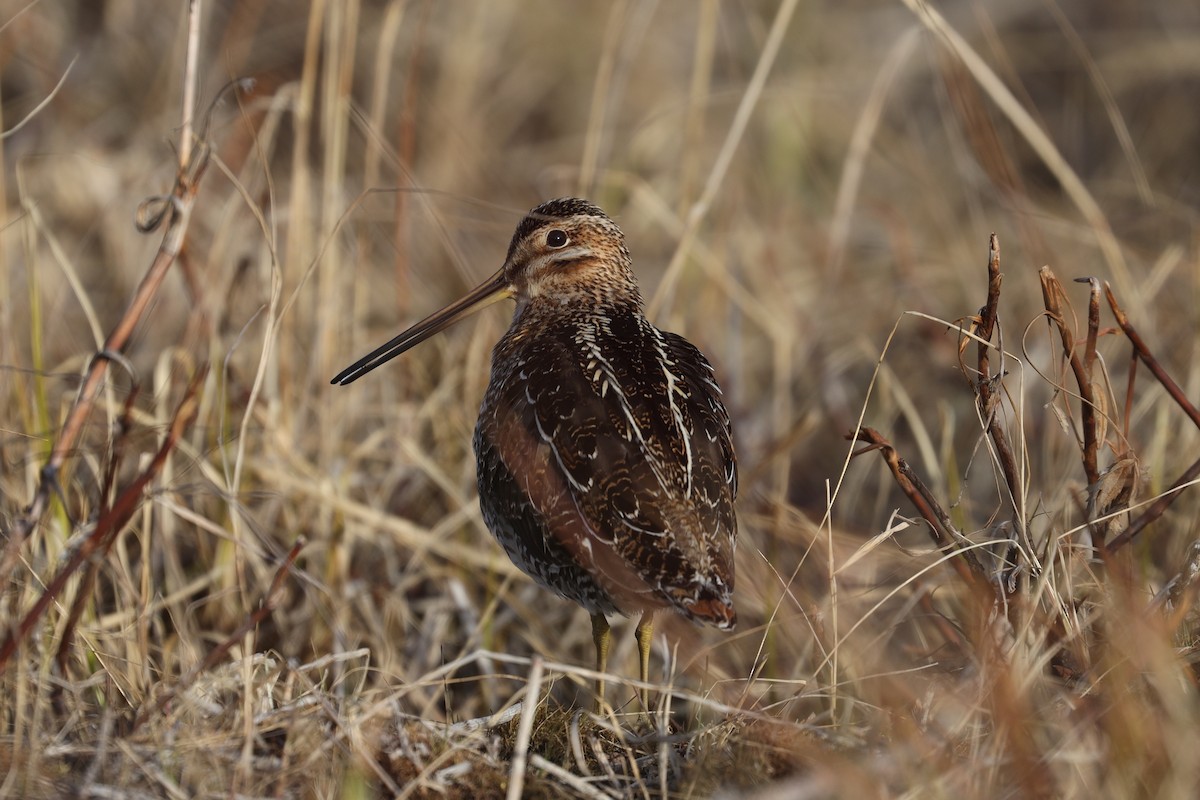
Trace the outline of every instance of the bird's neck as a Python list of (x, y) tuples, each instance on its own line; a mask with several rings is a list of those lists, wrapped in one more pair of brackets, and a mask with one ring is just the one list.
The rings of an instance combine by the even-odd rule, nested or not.
[[(594, 302), (591, 298), (575, 297), (569, 302), (560, 302), (560, 297), (528, 299), (523, 305), (519, 300), (510, 328), (498, 344), (497, 350), (536, 348), (536, 343), (547, 340), (573, 340), (601, 335), (611, 336), (614, 328), (625, 335), (619, 338), (628, 338), (643, 329), (645, 321), (640, 295), (618, 297), (606, 302)], [(634, 345), (633, 340), (624, 344)]]
[(544, 324), (548, 321), (562, 317), (582, 319), (594, 314), (642, 314), (643, 302), (637, 286), (633, 281), (585, 281), (581, 280), (564, 287), (533, 287), (532, 291), (517, 296), (512, 324), (514, 328), (520, 326)]

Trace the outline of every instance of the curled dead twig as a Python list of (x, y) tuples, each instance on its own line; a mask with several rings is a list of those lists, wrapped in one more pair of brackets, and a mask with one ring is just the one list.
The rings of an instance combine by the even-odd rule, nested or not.
[[(975, 390), (978, 409), (991, 439), (1013, 503), (1015, 523), (1018, 527), (1018, 541), (1028, 546), (1025, 522), (1024, 495), (1021, 477), (1016, 458), (998, 414), (999, 396), (994, 391), (996, 384), (990, 368), (991, 339), (998, 326), (998, 308), (1002, 278), (998, 236), (993, 232), (989, 237), (988, 288), (986, 303), (980, 312), (977, 333), (977, 359), (978, 379), (972, 383)], [(1003, 368), (1000, 373), (997, 377), (1003, 377)]]
[[(942, 552), (952, 556), (948, 561), (970, 589), (991, 605), (1003, 607), (1010, 621), (1015, 621), (1025, 614), (1034, 614), (1045, 626), (1045, 641), (1052, 652), (1049, 667), (1062, 678), (1073, 679), (1080, 675), (1075, 659), (1063, 645), (1066, 637), (1061, 618), (1038, 611), (1035, 606), (1024, 601), (1016, 586), (990, 581), (988, 572), (973, 550), (958, 546), (958, 542), (967, 540), (954, 527), (946, 513), (890, 442), (877, 431), (870, 428), (862, 428), (846, 435), (846, 439), (868, 443), (868, 447), (857, 452), (856, 456), (871, 450), (879, 450), (898, 484), (928, 524), (932, 538)], [(951, 640), (957, 644), (962, 641), (959, 636)]]
[(1089, 522), (1107, 517), (1109, 521), (1099, 524), (1089, 524), (1088, 530), (1093, 548), (1101, 551), (1117, 520), (1111, 517), (1111, 512), (1127, 506), (1137, 485), (1137, 470), (1127, 468), (1131, 463), (1136, 465), (1136, 459), (1126, 445), (1120, 448), (1120, 457), (1117, 463), (1102, 471), (1099, 465), (1099, 448), (1105, 437), (1107, 417), (1100, 408), (1095, 390), (1095, 368), (1100, 327), (1099, 282), (1096, 278), (1079, 278), (1075, 281), (1090, 285), (1086, 336), (1082, 343), (1082, 354), (1073, 333), (1067, 325), (1063, 308), (1066, 298), (1062, 284), (1048, 267), (1043, 267), (1039, 272), (1046, 312), (1054, 326), (1058, 328), (1064, 355), (1070, 366), (1076, 382), (1080, 399), (1080, 425), (1082, 437), (1082, 464), (1087, 482), (1088, 496), (1085, 517)]
[[(1065, 294), (1061, 284), (1048, 266), (1043, 266), (1039, 272), (1044, 304), (1047, 313), (1059, 333), (1064, 355), (1067, 359), (1076, 381), (1081, 401), (1081, 424), (1083, 439), (1083, 464), (1086, 480), (1089, 485), (1095, 484), (1100, 477), (1097, 462), (1098, 443), (1097, 438), (1096, 404), (1090, 368), (1090, 364), (1085, 364), (1076, 347), (1074, 336), (1066, 321), (1063, 309)], [(1089, 349), (1094, 360), (1094, 342)]]
[[(990, 580), (990, 575), (972, 548), (960, 546), (960, 542), (969, 542), (953, 525), (945, 511), (888, 440), (872, 428), (865, 427), (846, 435), (847, 439), (868, 443), (868, 447), (857, 452), (855, 456), (877, 449), (888, 465), (897, 483), (927, 523), (934, 542), (942, 552), (950, 556), (949, 562), (972, 593), (990, 608), (1002, 608), (1009, 621), (1014, 624), (1025, 615), (1032, 614), (1044, 624), (1045, 641), (1052, 654), (1048, 665), (1060, 677), (1072, 679), (1080, 675), (1074, 659), (1063, 645), (1066, 638), (1062, 618), (1039, 611), (1036, 606), (1025, 601), (1016, 584)], [(958, 646), (963, 646), (963, 637), (955, 636), (947, 639)], [(997, 652), (992, 657), (1001, 658)]]
[(866, 443), (868, 447), (855, 453), (855, 457), (871, 450), (878, 450), (891, 471), (896, 482), (928, 524), (931, 535), (936, 545), (942, 552), (954, 556), (949, 562), (969, 586), (992, 593), (985, 569), (973, 551), (960, 548), (957, 543), (965, 538), (954, 527), (949, 517), (933, 495), (889, 441), (873, 428), (865, 427), (845, 435), (848, 440)]

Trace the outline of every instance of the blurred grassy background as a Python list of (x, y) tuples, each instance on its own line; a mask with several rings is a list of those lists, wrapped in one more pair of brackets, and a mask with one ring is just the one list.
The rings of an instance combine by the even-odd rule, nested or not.
[[(469, 437), (506, 312), (493, 308), (349, 388), (328, 384), (334, 372), (500, 266), (512, 228), (529, 207), (556, 195), (584, 195), (601, 204), (625, 229), (653, 321), (694, 340), (716, 365), (733, 419), (742, 475), (738, 632), (732, 637), (663, 619), (674, 670), (667, 678), (697, 695), (799, 725), (825, 728), (867, 749), (871, 767), (861, 776), (834, 756), (803, 758), (804, 745), (774, 732), (762, 749), (779, 762), (740, 758), (736, 732), (700, 726), (729, 755), (727, 768), (673, 773), (671, 791), (752, 783), (816, 764), (870, 793), (894, 788), (986, 796), (1011, 788), (1000, 727), (976, 685), (962, 694), (904, 671), (939, 661), (924, 624), (932, 591), (894, 596), (932, 558), (918, 526), (885, 543), (841, 576), (840, 595), (830, 574), (869, 537), (911, 510), (873, 456), (852, 463), (826, 524), (828, 483), (837, 482), (863, 404), (866, 423), (886, 433), (973, 535), (1004, 517), (1004, 500), (958, 362), (954, 330), (907, 310), (952, 322), (977, 313), (985, 295), (989, 232), (999, 233), (1005, 279), (1000, 305), (1014, 438), (1026, 443), (1031, 529), (1039, 541), (1060, 537), (1080, 521), (1084, 483), (1057, 339), (1041, 319), (1037, 269), (1046, 263), (1061, 277), (1097, 276), (1110, 282), (1143, 335), (1191, 398), (1199, 397), (1200, 9), (1193, 2), (947, 2), (936, 6), (1011, 94), (1053, 153), (901, 2), (798, 3), (776, 56), (763, 64), (782, 7), (774, 2), (271, 2), (204, 3), (199, 105), (214, 163), (201, 185), (183, 256), (126, 350), (141, 389), (121, 474), (154, 450), (184, 385), (200, 363), (212, 363), (197, 422), (101, 572), (70, 675), (58, 675), (30, 643), (3, 680), (8, 790), (47, 794), (92, 763), (95, 785), (142, 784), (164, 792), (134, 760), (96, 754), (97, 728), (149, 704), (229, 635), (258, 604), (282, 556), (301, 535), (307, 541), (280, 608), (233, 649), (235, 689), (210, 688), (205, 712), (193, 710), (138, 731), (176, 735), (187, 713), (224, 735), (180, 752), (172, 777), (187, 795), (221, 790), (334, 795), (408, 774), (381, 755), (394, 714), (451, 724), (497, 711), (523, 684), (524, 666), (494, 662), (489, 653), (590, 665), (591, 642), (585, 614), (528, 583), (491, 541), (478, 512)], [(29, 500), (80, 373), (114, 323), (159, 245), (132, 218), (144, 197), (168, 191), (175, 166), (185, 51), (185, 5), (146, 1), (0, 3), (0, 521), (7, 530)], [(29, 606), (95, 507), (116, 418), (132, 378), (111, 369), (107, 402), (93, 417), (62, 479), (62, 501), (23, 549), (23, 564), (0, 609), (4, 620)], [(1200, 438), (1143, 372), (1126, 425), (1147, 480), (1140, 497), (1160, 491), (1193, 460)], [(259, 716), (319, 695), (343, 716), (309, 723), (331, 739), (300, 736), (291, 721), (277, 785), (250, 764), (274, 754), (244, 721), (254, 705), (252, 653), (333, 665), (271, 679)], [(1192, 685), (1179, 688), (1175, 713), (1151, 717), (1122, 787), (1189, 795), (1196, 769), (1183, 766), (1168, 743), (1200, 715)], [(1078, 748), (1078, 763), (1045, 756), (1061, 790), (1112, 779), (1113, 731), (1072, 739), (1069, 719), (1039, 720), (1032, 748), (1045, 755)], [(1141, 603), (1176, 570), (1196, 533), (1196, 502), (1186, 497), (1138, 544)], [(1129, 345), (1103, 336), (1101, 353), (1113, 383), (1102, 392), (1122, 421)], [(554, 701), (587, 705), (586, 679), (558, 679)], [(612, 663), (632, 673), (632, 631), (619, 630)], [(253, 77), (253, 88), (208, 105), (228, 80)], [(955, 710), (930, 710), (929, 692), (955, 695)], [(1026, 700), (1051, 691), (1032, 677), (1015, 692)], [(46, 705), (49, 683), (68, 687), (69, 703)], [(51, 610), (40, 636), (61, 635), (61, 613)], [(1027, 653), (1031, 674), (1041, 674), (1045, 652)]]

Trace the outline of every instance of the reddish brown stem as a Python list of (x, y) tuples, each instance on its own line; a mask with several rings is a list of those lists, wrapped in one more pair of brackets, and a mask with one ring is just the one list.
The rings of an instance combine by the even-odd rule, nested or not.
[(1094, 374), (1094, 365), (1097, 353), (1096, 348), (1099, 330), (1100, 312), (1100, 283), (1095, 277), (1075, 279), (1081, 283), (1088, 283), (1090, 287), (1088, 311), (1088, 325), (1084, 351), (1083, 361), (1086, 373), (1089, 377)]
[[(200, 182), (208, 162), (208, 149), (200, 146), (189, 168), (180, 167), (172, 194), (158, 200), (163, 205), (146, 221), (138, 220), (142, 230), (152, 230), (165, 220), (167, 224), (163, 239), (153, 262), (143, 277), (122, 317), (108, 335), (101, 351), (94, 356), (50, 456), (41, 471), (39, 483), (33, 499), (10, 536), (0, 563), (0, 584), (5, 583), (16, 564), (21, 544), (41, 519), (46, 510), (60, 470), (75, 446), (105, 378), (113, 354), (120, 354), (128, 344), (131, 335), (150, 307), (170, 267), (179, 256)], [(144, 213), (150, 207), (148, 202), (140, 210)]]
[(977, 402), (980, 413), (995, 448), (997, 458), (1013, 501), (1015, 521), (1019, 529), (1020, 540), (1024, 541), (1024, 522), (1023, 493), (1016, 459), (998, 415), (999, 397), (995, 394), (990, 365), (990, 344), (998, 321), (998, 307), (1002, 278), (998, 237), (992, 232), (989, 241), (988, 288), (986, 304), (980, 311), (977, 348), (978, 380), (976, 386)]
[(942, 552), (953, 556), (949, 563), (972, 589), (985, 591), (995, 596), (987, 578), (987, 573), (972, 551), (959, 548), (956, 541), (962, 537), (957, 535), (948, 516), (936, 500), (889, 441), (877, 431), (871, 428), (862, 428), (846, 435), (848, 439), (867, 443), (879, 451), (898, 485), (928, 524), (932, 538)]
[(1081, 423), (1083, 439), (1083, 465), (1088, 486), (1095, 484), (1099, 478), (1097, 459), (1098, 445), (1096, 435), (1097, 431), (1096, 410), (1091, 374), (1075, 347), (1074, 337), (1066, 322), (1063, 312), (1064, 293), (1060, 283), (1049, 267), (1043, 267), (1039, 273), (1046, 311), (1059, 331), (1063, 350), (1074, 375), (1081, 400)]
[(20, 643), (36, 625), (50, 604), (58, 597), (66, 583), (74, 573), (124, 527), (139, 505), (145, 489), (158, 474), (170, 453), (194, 418), (197, 411), (196, 394), (207, 371), (202, 368), (192, 380), (175, 414), (167, 435), (151, 463), (115, 500), (111, 508), (99, 516), (93, 530), (74, 554), (49, 584), (38, 599), (0, 646), (0, 671), (4, 668)]
[[(109, 534), (102, 545), (100, 557), (90, 559), (87, 569), (74, 597), (56, 654), (56, 661), (60, 671), (65, 673), (68, 655), (73, 647), (75, 629), (84, 609), (91, 598), (96, 576), (101, 563), (110, 551), (118, 536)], [(119, 430), (114, 439), (107, 466), (100, 496), (101, 515), (109, 510), (116, 480), (116, 474), (123, 457), (124, 450), (132, 424), (132, 414), (138, 393), (136, 384), (127, 395), (119, 424)]]
[(1136, 350), (1132, 350), (1130, 360), (1128, 374), (1126, 394), (1123, 414), (1122, 437), (1123, 441), (1129, 442), (1129, 426), (1133, 408), (1134, 398), (1134, 392), (1136, 384), (1137, 370), (1139, 361)]
[(1110, 286), (1106, 281), (1105, 291), (1110, 307), (1122, 330), (1132, 344), (1137, 355), (1147, 366), (1173, 399), (1183, 410), (1197, 427), (1200, 428), (1200, 413), (1190, 401), (1182, 390), (1159, 363), (1137, 331), (1127, 318), (1124, 312), (1118, 304)]
[[(1104, 286), (1106, 298), (1119, 325), (1133, 347), (1134, 356), (1131, 367), (1131, 377), (1138, 360), (1144, 362), (1167, 392), (1198, 428), (1200, 428), (1200, 413), (1162, 366), (1141, 337), (1118, 303), (1110, 285), (1106, 282)], [(1197, 460), (1153, 503), (1142, 512), (1121, 534), (1108, 544), (1106, 550), (1110, 553), (1130, 542), (1150, 524), (1160, 518), (1170, 506), (1181, 494), (1185, 486), (1200, 477), (1200, 460)]]

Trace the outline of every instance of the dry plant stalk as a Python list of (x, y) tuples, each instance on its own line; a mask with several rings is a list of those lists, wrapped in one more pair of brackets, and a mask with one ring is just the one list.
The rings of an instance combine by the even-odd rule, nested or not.
[(100, 515), (92, 531), (43, 592), (37, 601), (0, 645), (0, 670), (4, 669), (19, 645), (36, 625), (50, 604), (56, 599), (71, 576), (97, 553), (107, 549), (139, 506), (144, 490), (158, 474), (172, 451), (195, 417), (198, 406), (196, 395), (208, 371), (202, 368), (192, 379), (174, 415), (167, 434), (149, 466), (120, 493), (110, 508)]
[[(107, 558), (123, 524), (105, 536), (98, 556), (88, 559), (88, 567), (76, 592), (68, 616), (64, 632), (56, 653), (56, 661), (61, 672), (66, 673), (68, 657), (74, 642), (74, 635), (78, 622), (91, 598), (100, 564)], [(140, 387), (135, 384), (126, 398), (118, 425), (118, 432), (114, 438), (100, 495), (102, 505), (100, 517), (112, 509), (108, 502), (115, 490), (116, 473), (123, 458), (123, 453), (132, 424), (131, 418)]]
[(1063, 352), (1068, 361), (1076, 381), (1081, 402), (1081, 424), (1083, 436), (1083, 465), (1088, 484), (1094, 484), (1099, 476), (1097, 465), (1096, 404), (1092, 372), (1095, 358), (1096, 333), (1098, 329), (1098, 314), (1089, 309), (1089, 326), (1085, 349), (1086, 357), (1080, 357), (1071, 328), (1067, 325), (1063, 309), (1065, 294), (1061, 285), (1049, 267), (1043, 267), (1039, 272), (1044, 303), (1048, 317), (1059, 333)]
[[(1145, 364), (1175, 402), (1196, 426), (1200, 429), (1200, 413), (1150, 350), (1119, 304), (1107, 281), (1104, 286), (1107, 301), (1121, 329), (1133, 347), (1135, 364), (1139, 358)], [(1184, 488), (1200, 477), (1200, 459), (1197, 459), (1181, 474), (1161, 496), (1127, 526), (1124, 531), (1106, 546), (1105, 552), (1111, 553), (1133, 540), (1145, 527), (1161, 517), (1173, 502), (1180, 497)], [(1131, 383), (1134, 374), (1131, 369)]]
[[(998, 311), (1002, 278), (1000, 270), (1000, 249), (997, 235), (993, 233), (989, 237), (988, 282), (987, 300), (978, 317), (977, 336), (977, 379), (970, 382), (975, 390), (977, 407), (993, 446), (1008, 488), (1013, 507), (1013, 519), (1017, 530), (1018, 542), (1028, 543), (1025, 517), (1023, 484), (1015, 455), (1000, 419), (1000, 397), (994, 390), (1003, 378), (1003, 370), (995, 377), (990, 367), (991, 341), (998, 328)], [(965, 375), (968, 371), (962, 366)]]
[[(209, 148), (203, 143), (197, 145), (191, 161), (182, 155), (172, 194), (146, 199), (139, 210), (138, 227), (143, 232), (149, 232), (166, 223), (163, 239), (152, 263), (143, 277), (123, 315), (108, 335), (101, 350), (94, 355), (62, 429), (47, 461), (41, 470), (39, 484), (32, 500), (10, 535), (0, 562), (0, 583), (6, 582), (15, 566), (21, 545), (32, 530), (38, 525), (47, 509), (61, 468), (73, 450), (93, 407), (111, 362), (120, 360), (133, 332), (144, 318), (172, 264), (177, 261), (182, 251), (196, 195), (208, 163)], [(190, 109), (185, 111), (185, 117), (190, 119)]]
[(955, 528), (949, 517), (932, 493), (907, 462), (900, 457), (894, 445), (876, 430), (866, 427), (846, 437), (856, 441), (868, 443), (868, 447), (856, 452), (856, 456), (877, 449), (891, 471), (895, 481), (928, 524), (931, 537), (939, 550), (952, 557), (950, 563), (966, 584), (974, 590), (982, 590), (990, 594), (986, 571), (973, 551), (959, 546), (966, 539)]
[[(1088, 483), (1089, 501), (1086, 512), (1094, 546), (1101, 555), (1109, 555), (1130, 542), (1148, 525), (1159, 518), (1179, 496), (1182, 489), (1200, 476), (1200, 458), (1195, 462), (1157, 499), (1109, 542), (1105, 534), (1111, 527), (1117, 514), (1127, 508), (1139, 480), (1137, 460), (1126, 443), (1115, 447), (1116, 460), (1107, 470), (1099, 470), (1098, 449), (1104, 438), (1099, 432), (1104, 419), (1094, 389), (1095, 379), (1096, 347), (1100, 326), (1100, 282), (1094, 278), (1077, 279), (1090, 285), (1087, 330), (1082, 356), (1064, 315), (1065, 293), (1061, 284), (1048, 266), (1039, 271), (1047, 315), (1059, 332), (1063, 350), (1075, 378), (1080, 402), (1080, 419), (1083, 437), (1082, 462)], [(1178, 406), (1200, 429), (1200, 413), (1160, 363), (1121, 308), (1111, 287), (1105, 282), (1104, 290), (1109, 306), (1121, 330), (1133, 347), (1133, 367), (1139, 360), (1145, 364)], [(1127, 410), (1133, 395), (1136, 370), (1130, 367)]]
[[(1106, 442), (1104, 431), (1114, 429), (1095, 397), (1097, 346), (1100, 330), (1100, 282), (1092, 278), (1082, 280), (1090, 285), (1086, 336), (1080, 343), (1065, 320), (1068, 305), (1063, 287), (1047, 266), (1039, 272), (1047, 318), (1057, 329), (1062, 351), (1075, 379), (1080, 401), (1080, 458), (1088, 483), (1089, 501), (1085, 513), (1096, 552), (1104, 558), (1121, 547), (1162, 514), (1188, 484), (1200, 475), (1200, 459), (1118, 536), (1106, 542), (1106, 534), (1127, 509), (1140, 479), (1138, 463), (1127, 444), (1111, 446), (1117, 457), (1104, 471), (1099, 467), (1099, 447)], [(1026, 600), (1018, 583), (996, 582), (965, 543), (969, 543), (918, 475), (881, 433), (865, 426), (847, 437), (870, 445), (866, 450), (879, 450), (895, 481), (928, 525), (931, 537), (966, 586), (977, 596), (986, 593), (986, 605), (1003, 606), (1013, 624), (1031, 612), (1051, 656), (1046, 663), (1060, 677), (1080, 677), (1079, 667), (1061, 645), (1069, 638), (1060, 611), (1042, 610)], [(977, 343), (977, 377), (971, 381), (980, 418), (991, 442), (1012, 503), (1015, 526), (1027, 543), (1023, 482), (1008, 437), (999, 420), (1000, 395), (996, 390), (1004, 375), (991, 373), (991, 340), (999, 329), (998, 314), (1001, 280), (998, 239), (993, 233), (989, 241), (987, 302), (972, 320), (972, 332)], [(1118, 305), (1110, 288), (1106, 287), (1109, 303), (1121, 328), (1134, 346), (1134, 357), (1146, 363), (1171, 396), (1200, 427), (1200, 416), (1139, 336)], [(964, 644), (955, 637), (946, 637), (951, 643)], [(1051, 548), (1059, 537), (1049, 536)], [(975, 644), (991, 648), (984, 639)]]
[[(928, 524), (933, 541), (943, 553), (952, 556), (950, 563), (969, 588), (995, 602), (1002, 601), (1000, 585), (991, 581), (987, 570), (972, 549), (963, 546), (968, 540), (954, 525), (949, 516), (926, 485), (886, 438), (873, 428), (863, 428), (846, 437), (872, 445), (867, 450), (878, 449), (898, 485)], [(1020, 474), (1014, 454), (998, 415), (999, 399), (994, 387), (1003, 376), (992, 376), (990, 364), (990, 341), (998, 326), (998, 311), (1001, 283), (998, 237), (993, 233), (989, 239), (988, 290), (986, 302), (973, 322), (977, 340), (978, 379), (968, 380), (975, 392), (977, 405), (986, 430), (993, 442), (1014, 506), (1014, 513), (1021, 536), (1025, 541)], [(960, 354), (968, 341), (963, 337)], [(964, 375), (968, 370), (960, 362)]]
[(1117, 300), (1109, 284), (1105, 282), (1105, 293), (1111, 309), (1120, 327), (1132, 344), (1136, 356), (1144, 362), (1172, 398), (1188, 416), (1195, 426), (1200, 429), (1200, 411), (1188, 400), (1187, 396), (1161, 365), (1127, 317)]
[[(1122, 480), (1118, 486), (1112, 481), (1105, 482), (1098, 464), (1098, 449), (1103, 438), (1099, 431), (1103, 416), (1095, 390), (1095, 376), (1096, 346), (1099, 329), (1098, 283), (1093, 279), (1079, 279), (1092, 285), (1089, 300), (1087, 331), (1081, 355), (1073, 330), (1067, 322), (1066, 308), (1069, 304), (1061, 283), (1047, 265), (1038, 271), (1047, 318), (1053, 328), (1057, 328), (1063, 354), (1074, 377), (1080, 402), (1080, 425), (1082, 436), (1081, 460), (1089, 493), (1089, 501), (1084, 513), (1088, 520), (1092, 546), (1098, 551), (1104, 549), (1109, 529), (1116, 521), (1116, 517), (1109, 517), (1103, 524), (1095, 521), (1127, 506), (1134, 487), (1133, 480)], [(1124, 477), (1134, 478), (1132, 473)]]

